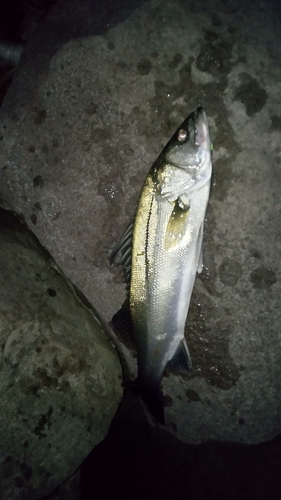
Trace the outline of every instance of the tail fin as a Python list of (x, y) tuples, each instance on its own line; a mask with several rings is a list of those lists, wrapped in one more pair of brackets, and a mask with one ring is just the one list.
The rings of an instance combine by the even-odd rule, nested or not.
[(164, 397), (162, 393), (160, 385), (155, 386), (142, 383), (138, 378), (130, 385), (130, 389), (135, 393), (137, 393), (145, 404), (150, 414), (161, 424), (165, 425), (164, 401)]

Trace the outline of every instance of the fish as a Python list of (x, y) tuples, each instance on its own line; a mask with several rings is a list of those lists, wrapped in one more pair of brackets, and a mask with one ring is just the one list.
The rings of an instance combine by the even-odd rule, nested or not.
[(111, 264), (114, 262), (123, 266), (124, 278), (128, 285), (128, 299), (112, 319), (112, 326), (126, 335), (131, 331), (137, 353), (138, 371), (135, 387), (150, 412), (158, 422), (165, 424), (164, 399), (161, 387), (163, 372), (168, 365), (184, 373), (189, 372), (192, 367), (191, 358), (185, 336), (185, 326), (191, 297), (197, 272), (201, 274), (203, 267), (202, 248), (205, 216), (209, 198), (212, 171), (211, 144), (207, 115), (200, 105), (182, 123), (153, 164), (145, 180), (139, 199), (134, 219), (130, 223), (109, 258)]

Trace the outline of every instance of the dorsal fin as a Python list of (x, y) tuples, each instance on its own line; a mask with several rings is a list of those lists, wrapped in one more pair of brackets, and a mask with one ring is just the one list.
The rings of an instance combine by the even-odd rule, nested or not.
[(123, 269), (124, 281), (129, 285), (131, 277), (131, 271), (132, 249), (132, 241), (133, 233), (134, 221), (131, 221), (127, 227), (120, 240), (109, 256), (109, 261), (111, 265), (115, 262), (117, 265), (121, 265)]

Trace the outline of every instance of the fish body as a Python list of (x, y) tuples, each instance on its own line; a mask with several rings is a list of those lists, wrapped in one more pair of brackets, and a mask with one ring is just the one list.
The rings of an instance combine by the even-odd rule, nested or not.
[[(138, 360), (138, 373), (137, 382), (140, 394), (150, 410), (159, 421), (164, 422), (164, 408), (161, 387), (161, 379), (166, 366), (170, 363), (185, 371), (191, 368), (191, 361), (184, 335), (185, 324), (196, 274), (202, 270), (202, 248), (204, 219), (209, 196), (212, 169), (211, 162), (211, 150), (207, 118), (203, 109), (198, 107), (182, 124), (162, 152), (147, 175), (140, 197), (134, 222), (121, 240), (121, 243), (114, 253), (113, 258), (117, 256), (126, 269), (130, 266), (129, 306)], [(128, 254), (128, 246), (132, 234), (131, 250)]]

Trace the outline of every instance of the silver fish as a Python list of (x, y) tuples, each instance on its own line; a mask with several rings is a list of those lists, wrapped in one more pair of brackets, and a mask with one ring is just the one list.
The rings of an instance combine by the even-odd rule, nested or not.
[[(138, 375), (136, 383), (140, 394), (150, 411), (160, 422), (164, 423), (164, 406), (161, 384), (162, 375), (168, 363), (184, 371), (191, 369), (191, 360), (184, 334), (184, 330), (196, 273), (202, 271), (202, 247), (204, 219), (209, 197), (212, 170), (211, 157), (211, 146), (207, 118), (203, 108), (199, 107), (181, 125), (153, 165), (148, 174), (141, 193), (134, 221), (128, 227), (115, 250), (111, 254), (110, 261), (115, 260), (123, 265), (125, 278), (129, 281), (129, 312), (131, 317), (133, 336), (137, 351), (138, 363)], [(124, 314), (124, 306), (122, 312), (117, 313), (113, 326), (123, 324), (120, 314)]]

